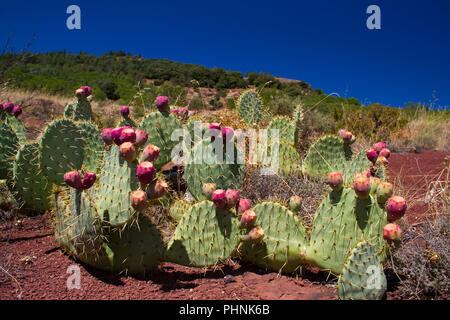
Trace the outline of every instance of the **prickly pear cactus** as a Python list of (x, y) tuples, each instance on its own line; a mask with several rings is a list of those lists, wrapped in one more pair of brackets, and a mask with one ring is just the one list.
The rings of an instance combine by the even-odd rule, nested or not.
[(11, 179), (13, 166), (16, 154), (19, 148), (20, 144), (19, 140), (15, 132), (11, 126), (4, 122), (0, 122), (0, 179)]
[(295, 132), (295, 127), (293, 121), (288, 118), (289, 117), (281, 116), (277, 116), (272, 119), (267, 128), (269, 137), (270, 135), (271, 130), (278, 130), (279, 132), (279, 138), (288, 142), (293, 145), (294, 144)]
[(334, 191), (327, 195), (323, 200), (316, 211), (309, 245), (306, 251), (307, 261), (312, 264), (324, 270), (329, 270), (335, 274), (339, 274), (345, 261), (348, 251), (352, 249), (357, 243), (365, 239), (370, 240), (374, 245), (382, 261), (386, 258), (386, 244), (383, 238), (383, 227), (387, 222), (386, 214), (377, 203), (376, 199), (371, 196), (366, 200), (359, 199), (354, 190), (349, 188), (345, 188), (338, 191)]
[(84, 154), (83, 165), (86, 170), (92, 172), (97, 172), (101, 161), (103, 157), (104, 143), (102, 138), (101, 133), (96, 125), (90, 122), (85, 121), (81, 121), (77, 123), (80, 128), (83, 139), (84, 145)]
[(13, 172), (14, 190), (17, 194), (20, 200), (24, 202), (24, 207), (37, 210), (51, 210), (51, 203), (50, 203), (52, 187), (43, 173), (40, 167), (39, 156), (39, 144), (36, 142), (24, 144), (18, 151), (14, 165)]
[(170, 216), (176, 221), (179, 222), (186, 211), (188, 211), (189, 207), (189, 204), (183, 200), (181, 199), (175, 201), (170, 208), (169, 211)]
[(64, 117), (65, 119), (69, 119), (75, 121), (94, 121), (93, 117), (91, 105), (87, 98), (77, 98), (76, 102), (69, 103), (66, 107), (64, 113)]
[(338, 280), (338, 298), (344, 300), (380, 300), (386, 291), (387, 285), (386, 279), (376, 246), (367, 241), (362, 241), (357, 244), (355, 248), (350, 251)]
[(253, 89), (249, 89), (244, 91), (241, 93), (237, 103), (237, 109), (239, 114), (244, 120), (247, 124), (252, 125), (259, 122), (261, 119), (262, 112), (262, 108), (263, 104), (261, 98), (257, 92)]
[(94, 185), (92, 198), (98, 215), (103, 221), (108, 223), (112, 226), (117, 227), (132, 221), (136, 214), (130, 203), (130, 196), (132, 191), (137, 190), (139, 186), (139, 182), (136, 176), (137, 163), (130, 163), (122, 159), (117, 145), (112, 145), (110, 149), (105, 152), (104, 159), (99, 173), (98, 182)]
[(302, 124), (304, 119), (304, 113), (303, 108), (301, 104), (299, 104), (295, 109), (293, 114), (294, 132), (294, 146), (297, 147), (299, 142)]
[(160, 148), (160, 155), (154, 163), (156, 169), (159, 170), (164, 165), (170, 161), (172, 156), (172, 149), (180, 142), (176, 139), (172, 140), (171, 136), (174, 131), (181, 128), (180, 122), (174, 114), (163, 112), (155, 111), (146, 115), (142, 120), (139, 126), (139, 129), (148, 132), (148, 140), (145, 146), (149, 144), (152, 144)]
[(40, 164), (43, 172), (50, 182), (59, 185), (64, 185), (63, 176), (66, 172), (81, 169), (84, 158), (84, 142), (83, 135), (79, 126), (70, 120), (63, 119), (52, 121), (45, 129), (42, 135), (40, 143)]
[[(277, 165), (279, 169), (271, 174), (281, 174), (286, 176), (293, 175), (299, 175), (301, 172), (301, 158), (299, 154), (295, 148), (292, 144), (288, 142), (283, 140), (279, 140), (279, 142), (272, 145), (270, 141), (267, 146), (267, 150), (264, 150), (264, 144), (258, 144), (259, 149), (258, 158), (262, 167), (270, 167), (276, 168)], [(271, 148), (272, 146), (278, 149), (278, 163), (276, 162), (275, 153), (272, 159)]]
[(137, 128), (137, 125), (134, 120), (133, 120), (129, 117), (127, 118), (125, 118), (121, 119), (121, 120), (117, 126), (118, 127), (128, 127)]
[[(187, 183), (188, 188), (191, 194), (198, 200), (206, 199), (202, 192), (203, 183), (215, 183), (218, 189), (223, 188), (239, 189), (243, 179), (245, 164), (239, 161), (242, 157), (235, 144), (232, 144), (233, 150), (233, 159), (227, 158), (226, 151), (221, 142), (217, 144), (211, 142), (211, 138), (207, 138), (196, 144), (192, 149), (186, 160), (184, 177)], [(222, 157), (214, 152), (215, 146), (222, 149), (223, 153)]]
[(212, 201), (206, 200), (198, 203), (189, 208), (182, 217), (168, 246), (167, 255), (167, 260), (181, 265), (199, 267), (212, 266), (230, 257), (239, 243), (240, 239), (239, 221), (232, 212), (217, 208)]
[(5, 113), (1, 113), (0, 116), (0, 120), (3, 121), (8, 124), (12, 127), (16, 134), (20, 144), (22, 145), (26, 143), (27, 138), (26, 133), (26, 129), (22, 122), (17, 118), (14, 116), (10, 114)]
[(257, 216), (256, 225), (261, 226), (264, 231), (264, 236), (259, 243), (251, 243), (243, 242), (239, 250), (243, 259), (260, 267), (275, 271), (289, 273), (294, 272), (304, 261), (304, 255), (308, 241), (307, 235), (301, 222), (296, 215), (282, 204), (274, 202), (263, 202), (256, 205), (253, 209)]

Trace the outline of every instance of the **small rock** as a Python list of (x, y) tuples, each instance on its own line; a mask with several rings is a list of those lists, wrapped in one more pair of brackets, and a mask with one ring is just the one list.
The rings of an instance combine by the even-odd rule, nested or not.
[(233, 282), (235, 282), (235, 280), (233, 276), (231, 275), (226, 275), (224, 278), (224, 283), (227, 284)]

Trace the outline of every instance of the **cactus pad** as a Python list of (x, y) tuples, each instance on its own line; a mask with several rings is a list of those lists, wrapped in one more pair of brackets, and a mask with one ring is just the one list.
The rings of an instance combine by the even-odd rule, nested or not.
[(12, 171), (15, 158), (18, 149), (20, 145), (19, 140), (15, 132), (11, 126), (3, 122), (0, 122), (0, 179), (10, 179), (12, 176)]
[(168, 261), (183, 265), (199, 267), (210, 266), (215, 265), (221, 261), (225, 260), (231, 256), (240, 241), (239, 221), (230, 211), (218, 209), (212, 201), (206, 200), (193, 205), (188, 209), (182, 217), (168, 246), (167, 257)]
[(4, 121), (12, 127), (16, 134), (18, 138), (21, 145), (25, 144), (27, 139), (26, 133), (26, 129), (22, 122), (19, 119), (12, 115), (7, 113), (4, 113), (0, 114), (0, 120)]
[(77, 124), (81, 130), (82, 135), (84, 144), (84, 154), (83, 165), (86, 170), (93, 172), (97, 172), (98, 169), (103, 156), (104, 147), (104, 143), (100, 132), (97, 126), (90, 122), (85, 121), (81, 121), (77, 123)]
[(256, 205), (253, 209), (257, 216), (256, 225), (261, 226), (264, 231), (264, 236), (261, 241), (255, 244), (243, 242), (240, 252), (243, 259), (256, 265), (271, 270), (289, 273), (293, 272), (304, 262), (303, 258), (306, 247), (308, 241), (306, 232), (300, 220), (294, 213), (284, 206), (275, 202), (263, 202)]
[(338, 280), (338, 297), (343, 300), (380, 300), (383, 296), (387, 286), (386, 278), (376, 250), (376, 246), (372, 245), (369, 241), (363, 241), (358, 243), (355, 248), (351, 250)]
[(270, 130), (279, 130), (279, 138), (288, 142), (291, 144), (294, 144), (295, 128), (293, 121), (292, 122), (289, 118), (282, 116), (277, 116), (272, 119), (267, 128), (269, 136), (270, 136)]
[(247, 124), (251, 124), (258, 123), (261, 119), (263, 103), (258, 93), (254, 89), (249, 89), (244, 91), (241, 93), (237, 103), (237, 109), (239, 114), (244, 120)]

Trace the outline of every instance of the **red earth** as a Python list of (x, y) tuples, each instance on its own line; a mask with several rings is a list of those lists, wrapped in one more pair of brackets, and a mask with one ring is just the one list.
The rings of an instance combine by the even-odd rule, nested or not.
[[(301, 276), (281, 275), (259, 269), (253, 266), (238, 263), (203, 269), (185, 267), (169, 263), (162, 264), (158, 270), (139, 278), (122, 275), (115, 275), (98, 271), (77, 262), (62, 253), (54, 239), (48, 215), (23, 219), (22, 226), (18, 227), (11, 221), (0, 224), (0, 299), (87, 299), (91, 300), (110, 299), (143, 299), (162, 300), (175, 299), (198, 300), (284, 300), (303, 300), (336, 299), (336, 278), (326, 273), (310, 268), (304, 269)], [(419, 199), (425, 195), (427, 183), (438, 177), (443, 168), (443, 160), (448, 153), (433, 151), (428, 151), (418, 154), (393, 154), (389, 160), (388, 174), (391, 180), (397, 178)], [(408, 222), (418, 221), (427, 211), (428, 207), (422, 200), (417, 202), (408, 208)], [(81, 276), (80, 289), (68, 289), (67, 282), (71, 275), (68, 271), (69, 266), (79, 267)], [(388, 292), (388, 300), (394, 296)]]

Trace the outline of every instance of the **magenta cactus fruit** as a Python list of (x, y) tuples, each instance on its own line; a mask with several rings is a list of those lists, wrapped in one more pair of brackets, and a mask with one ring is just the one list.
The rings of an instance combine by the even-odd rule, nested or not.
[(371, 188), (370, 181), (370, 179), (362, 175), (360, 175), (354, 179), (354, 188), (355, 192), (361, 200), (362, 199), (367, 199), (369, 196)]
[(3, 104), (3, 109), (5, 112), (12, 113), (12, 112), (14, 108), (14, 104), (10, 102), (7, 102)]
[(121, 127), (119, 128), (114, 128), (111, 133), (111, 136), (115, 144), (120, 146), (122, 142), (121, 143), (120, 137), (122, 130), (126, 127)]
[(75, 93), (76, 97), (79, 98), (84, 98), (85, 96), (85, 91), (82, 89), (80, 88), (76, 90)]
[(244, 236), (244, 241), (255, 242), (259, 241), (260, 240), (264, 237), (264, 230), (259, 226), (255, 226), (257, 227), (252, 228), (248, 234)]
[(120, 108), (120, 112), (122, 116), (122, 117), (127, 118), (128, 118), (130, 113), (130, 108), (128, 106), (124, 106)]
[(147, 191), (147, 197), (150, 199), (156, 199), (162, 197), (166, 193), (168, 189), (168, 185), (164, 180), (160, 179), (156, 179), (148, 186)]
[(85, 172), (84, 177), (81, 184), (82, 189), (88, 189), (91, 187), (92, 187), (96, 180), (96, 174), (91, 172)]
[(233, 128), (229, 127), (224, 127), (222, 130), (222, 134), (223, 140), (227, 142), (231, 140), (234, 136), (234, 132)]
[(238, 213), (241, 214), (248, 210), (250, 208), (251, 204), (251, 200), (247, 199), (240, 198), (239, 200), (238, 209)]
[(225, 190), (221, 189), (216, 189), (212, 194), (212, 199), (217, 208), (224, 209), (227, 205), (226, 193)]
[(79, 88), (82, 89), (84, 92), (84, 96), (85, 98), (89, 97), (92, 93), (92, 88), (88, 86), (83, 86)]
[(147, 207), (147, 193), (142, 190), (138, 189), (138, 190), (133, 191), (130, 196), (130, 200), (131, 204), (135, 211), (140, 212), (144, 211)]
[(389, 158), (391, 153), (389, 149), (385, 148), (381, 150), (379, 154), (381, 156), (386, 158), (387, 159)]
[(385, 204), (388, 199), (393, 195), (393, 186), (391, 183), (385, 182), (380, 182), (380, 183), (377, 187), (376, 193), (377, 197), (377, 202), (381, 204)]
[(155, 103), (157, 107), (160, 112), (168, 112), (170, 109), (168, 101), (169, 101), (167, 96), (158, 96), (155, 101)]
[(103, 128), (101, 135), (102, 133), (102, 138), (106, 146), (107, 145), (111, 145), (113, 143), (112, 134), (113, 128), (105, 128), (104, 130)]
[(147, 161), (143, 161), (138, 165), (137, 170), (137, 177), (141, 184), (146, 185), (153, 181), (155, 174), (156, 171), (154, 166), (152, 162)]
[(178, 112), (178, 116), (180, 116), (182, 118), (186, 119), (188, 116), (189, 112), (187, 107), (184, 107), (180, 108)]
[(386, 204), (387, 219), (390, 222), (400, 219), (405, 213), (407, 208), (407, 204), (405, 199), (403, 197), (397, 196), (391, 196), (393, 197), (389, 198)]
[(339, 172), (332, 172), (328, 174), (328, 184), (333, 190), (334, 191), (338, 191), (342, 189), (343, 187), (343, 177), (341, 173)]
[(226, 196), (227, 208), (231, 208), (236, 207), (239, 201), (239, 191), (232, 189), (227, 189), (226, 192)]
[(247, 210), (242, 214), (241, 221), (241, 227), (246, 228), (251, 228), (255, 224), (257, 217), (256, 213), (252, 210)]
[(351, 132), (347, 131), (346, 132), (342, 134), (342, 138), (345, 143), (349, 143), (352, 142), (353, 136), (353, 134)]
[(158, 157), (160, 152), (160, 148), (151, 144), (148, 144), (144, 149), (141, 156), (141, 161), (147, 161), (154, 162)]
[(205, 197), (210, 200), (212, 199), (212, 195), (213, 193), (216, 189), (216, 184), (214, 183), (204, 183), (202, 187), (202, 192)]
[(382, 142), (378, 142), (373, 145), (373, 149), (377, 152), (378, 155), (380, 153), (382, 149), (386, 148), (386, 143)]
[(370, 177), (369, 180), (370, 178), (370, 182), (371, 188), (370, 193), (375, 194), (379, 185), (381, 182), (381, 180), (379, 178), (375, 177)]
[(378, 153), (373, 149), (366, 151), (366, 153), (367, 159), (371, 162), (375, 164), (376, 161), (378, 157)]
[(135, 131), (136, 138), (135, 141), (135, 146), (141, 147), (144, 146), (148, 139), (148, 133), (144, 131), (137, 129)]
[(341, 129), (338, 131), (338, 135), (343, 138), (345, 133), (348, 131), (345, 129)]
[(3, 105), (3, 103), (0, 103), (0, 112), (1, 114), (4, 110)]
[(121, 144), (119, 149), (120, 155), (125, 161), (129, 162), (133, 162), (136, 158), (136, 151), (134, 145), (130, 142), (124, 142), (126, 143)]
[(81, 189), (82, 187), (82, 182), (81, 177), (78, 171), (74, 170), (75, 171), (71, 171), (64, 174), (64, 182), (71, 187), (77, 189)]
[(387, 241), (397, 241), (401, 240), (401, 236), (402, 232), (401, 228), (396, 224), (392, 223), (388, 223), (390, 224), (386, 224), (383, 228), (383, 238)]
[(179, 111), (179, 109), (172, 109), (174, 110), (170, 111), (176, 115), (178, 115)]
[(298, 196), (291, 196), (289, 202), (289, 207), (291, 211), (296, 212), (300, 211), (300, 210), (302, 206), (302, 197)]
[(22, 108), (17, 106), (14, 106), (13, 111), (12, 109), (12, 113), (16, 118), (22, 114)]
[(136, 134), (133, 128), (131, 128), (125, 127), (120, 133), (120, 143), (122, 144), (126, 142), (129, 142), (134, 144), (136, 140)]

